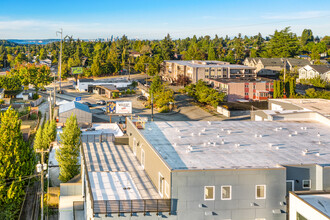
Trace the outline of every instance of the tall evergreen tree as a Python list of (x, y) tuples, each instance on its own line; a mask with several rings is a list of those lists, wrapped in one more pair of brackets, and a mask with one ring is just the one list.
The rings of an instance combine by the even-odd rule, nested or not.
[(21, 131), (21, 122), (18, 117), (18, 113), (12, 109), (10, 107), (5, 113), (1, 114), (0, 139), (0, 215), (0, 219), (17, 219), (17, 215), (20, 210), (21, 204), (24, 198), (24, 186), (27, 182), (22, 177), (30, 175), (33, 173), (35, 162), (32, 150), (24, 140)]
[(61, 146), (56, 152), (56, 159), (59, 163), (60, 171), (59, 179), (63, 182), (67, 182), (79, 173), (80, 169), (78, 165), (79, 148), (80, 140), (80, 136), (81, 132), (77, 122), (76, 116), (72, 115), (66, 120), (65, 126), (61, 135), (60, 133), (60, 140)]

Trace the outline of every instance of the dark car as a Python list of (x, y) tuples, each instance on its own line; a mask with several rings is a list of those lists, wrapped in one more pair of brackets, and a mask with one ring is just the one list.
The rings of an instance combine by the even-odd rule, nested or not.
[(105, 105), (107, 103), (103, 100), (99, 100), (98, 102), (97, 100), (97, 104), (101, 105)]
[(138, 96), (137, 100), (142, 101), (147, 101), (148, 100), (147, 97), (140, 95), (142, 96)]
[(88, 102), (84, 102), (82, 103), (88, 106), (88, 107), (92, 107), (92, 104)]

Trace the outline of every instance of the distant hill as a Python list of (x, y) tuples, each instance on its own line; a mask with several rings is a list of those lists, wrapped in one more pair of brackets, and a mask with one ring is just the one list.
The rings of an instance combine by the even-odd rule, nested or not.
[(30, 40), (20, 39), (8, 39), (7, 41), (12, 43), (19, 44), (36, 44), (43, 45), (48, 44), (53, 42), (57, 42), (61, 40), (57, 39), (34, 39)]
[(10, 42), (6, 40), (0, 40), (0, 47), (1, 45), (6, 46), (17, 46), (17, 44), (13, 42)]

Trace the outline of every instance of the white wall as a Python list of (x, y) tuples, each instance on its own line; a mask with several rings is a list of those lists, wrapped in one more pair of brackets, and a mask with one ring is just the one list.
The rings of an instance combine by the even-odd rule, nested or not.
[(296, 216), (298, 211), (301, 215), (302, 215), (309, 220), (328, 220), (330, 219), (321, 214), (309, 205), (296, 196), (290, 193), (289, 200), (289, 208), (290, 206), (289, 215), (289, 220), (296, 220), (297, 218)]

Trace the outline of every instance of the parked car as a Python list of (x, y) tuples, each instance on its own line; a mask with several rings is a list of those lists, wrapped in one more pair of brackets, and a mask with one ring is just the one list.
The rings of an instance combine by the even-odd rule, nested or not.
[(101, 105), (105, 105), (107, 103), (103, 100), (100, 100), (96, 102), (98, 103), (96, 104)]
[(147, 97), (146, 97), (142, 95), (140, 96), (138, 96), (137, 100), (142, 101), (147, 101), (148, 100)]
[(92, 107), (92, 104), (88, 102), (84, 102), (82, 103), (88, 106), (88, 107)]
[(105, 111), (106, 113), (107, 109), (106, 107), (102, 107), (101, 109), (104, 113)]

